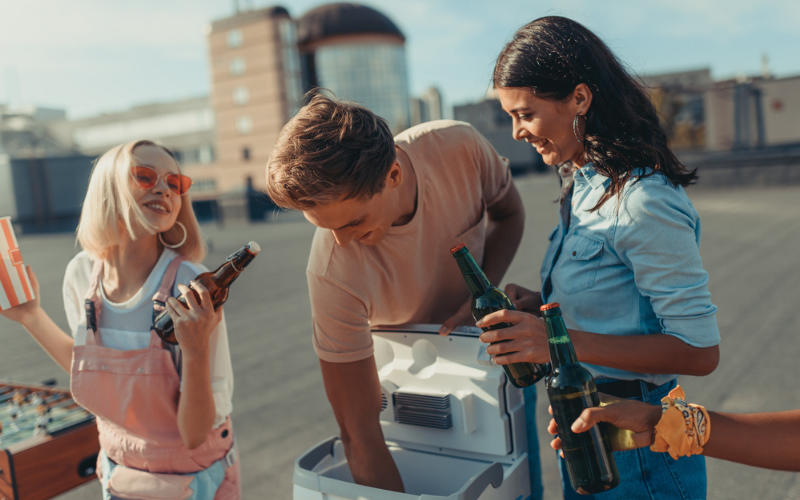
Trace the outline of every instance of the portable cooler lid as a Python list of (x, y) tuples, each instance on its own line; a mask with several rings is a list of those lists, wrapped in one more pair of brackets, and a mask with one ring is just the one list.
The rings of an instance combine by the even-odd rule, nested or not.
[(486, 345), (478, 340), (482, 330), (474, 327), (459, 327), (446, 337), (438, 334), (440, 325), (420, 324), (373, 328), (374, 354), (382, 390), (381, 424), (386, 441), (409, 449), (511, 463), (527, 450), (523, 393), (507, 381), (503, 368), (495, 365), (486, 353)]

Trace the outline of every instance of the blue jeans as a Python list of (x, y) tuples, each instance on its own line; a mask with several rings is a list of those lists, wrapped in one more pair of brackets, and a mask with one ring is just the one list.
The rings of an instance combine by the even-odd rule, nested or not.
[[(583, 500), (596, 498), (598, 500), (632, 500), (636, 499), (659, 500), (704, 500), (706, 496), (706, 476), (705, 457), (698, 455), (673, 460), (668, 453), (655, 453), (646, 448), (640, 449), (614, 453), (615, 458), (620, 475), (620, 485), (606, 492), (592, 495), (579, 495), (571, 486), (567, 473), (565, 461), (557, 453), (565, 500)], [(641, 383), (643, 397), (631, 398), (657, 404), (678, 384), (674, 380), (649, 392), (645, 384)]]
[(539, 446), (536, 422), (536, 407), (537, 395), (536, 384), (523, 389), (526, 421), (529, 467), (531, 486), (531, 500), (543, 500), (543, 487), (541, 475), (541, 470)]

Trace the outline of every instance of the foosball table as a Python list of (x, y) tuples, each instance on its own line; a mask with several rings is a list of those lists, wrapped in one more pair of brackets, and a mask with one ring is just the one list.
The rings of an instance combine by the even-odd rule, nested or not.
[(96, 459), (99, 452), (98, 434), (94, 417), (75, 402), (68, 390), (44, 385), (20, 385), (0, 381), (0, 500), (40, 500), (49, 499), (95, 478)]

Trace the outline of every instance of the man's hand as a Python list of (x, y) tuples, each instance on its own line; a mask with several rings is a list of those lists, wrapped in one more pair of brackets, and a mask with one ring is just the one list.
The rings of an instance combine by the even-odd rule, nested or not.
[(328, 398), (340, 429), (340, 434), (350, 470), (356, 484), (400, 492), (404, 491), (401, 477), (385, 441), (380, 423), (381, 401), (381, 388), (374, 357), (370, 357), (359, 361), (336, 363), (320, 360), (322, 376)]
[(540, 292), (532, 291), (515, 284), (508, 284), (505, 288), (505, 292), (509, 297), (513, 304), (516, 310), (526, 312), (541, 317), (541, 311), (540, 309), (543, 304)]
[[(631, 431), (629, 440), (612, 439), (612, 446), (615, 451), (621, 451), (649, 446), (654, 442), (654, 429), (661, 417), (661, 406), (646, 403), (634, 400), (620, 400), (607, 405), (585, 409), (572, 425), (571, 430), (576, 433), (586, 432), (599, 422), (606, 422), (619, 429)], [(558, 434), (558, 428), (555, 420), (551, 419), (548, 428), (548, 432), (553, 435)], [(556, 437), (551, 443), (551, 447), (557, 450), (562, 449), (562, 443), (560, 437)], [(608, 400), (607, 395), (601, 395), (601, 400)], [(548, 412), (553, 413), (552, 406)]]
[(470, 300), (460, 307), (457, 313), (443, 323), (439, 331), (439, 335), (447, 335), (458, 326), (474, 326), (475, 322), (471, 312), (471, 300)]

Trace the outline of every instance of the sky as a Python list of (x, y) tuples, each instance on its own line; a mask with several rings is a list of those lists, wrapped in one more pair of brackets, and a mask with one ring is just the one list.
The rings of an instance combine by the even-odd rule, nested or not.
[[(516, 0), (364, 0), (359, 3), (377, 9), (393, 20), (405, 35), (411, 94), (416, 96), (433, 84), (443, 93), (446, 108), (482, 99), (497, 55), (519, 26), (545, 15), (563, 15), (579, 21), (600, 36), (631, 71), (642, 75), (709, 67), (715, 79), (761, 74), (763, 53), (768, 56), (770, 72), (777, 77), (800, 75), (800, 3), (795, 0), (672, 0), (668, 2), (637, 2), (630, 0), (566, 0), (562, 1)], [(0, 103), (63, 108), (71, 119), (124, 109), (134, 105), (205, 95), (211, 92), (205, 31), (212, 20), (233, 14), (235, 0), (0, 0)], [(295, 18), (326, 2), (317, 0), (284, 0), (281, 4), (259, 0), (238, 0), (241, 5), (258, 8), (282, 4)]]

